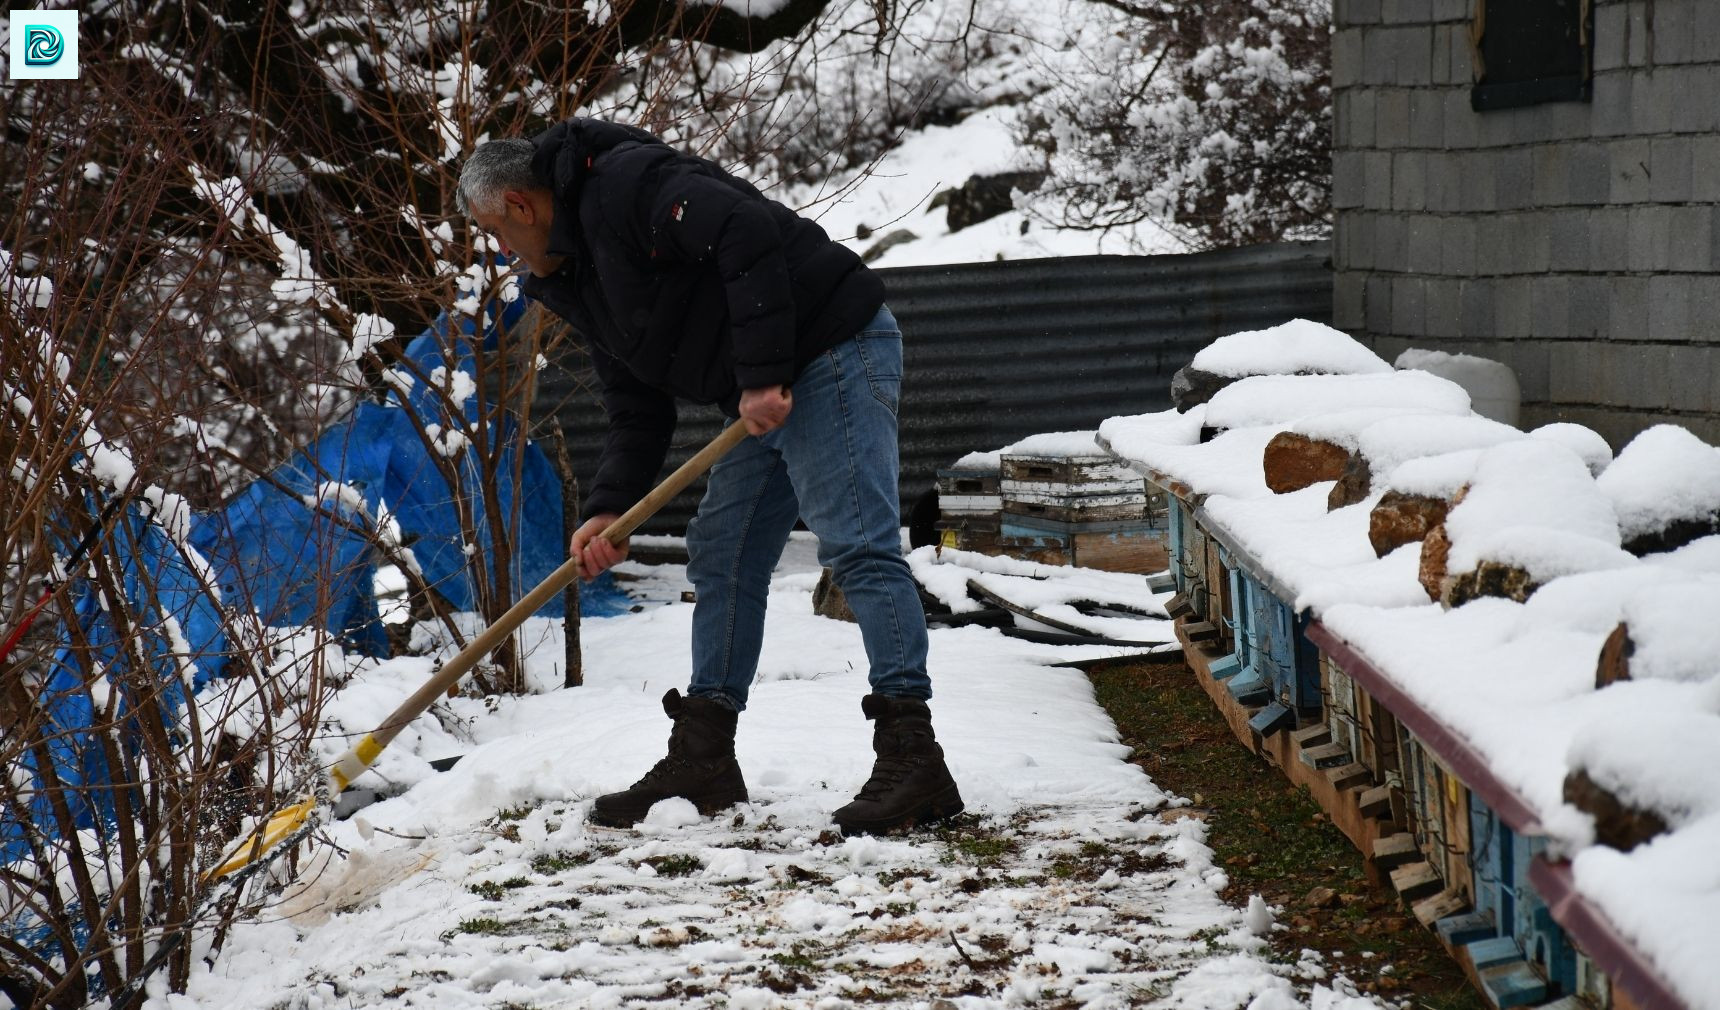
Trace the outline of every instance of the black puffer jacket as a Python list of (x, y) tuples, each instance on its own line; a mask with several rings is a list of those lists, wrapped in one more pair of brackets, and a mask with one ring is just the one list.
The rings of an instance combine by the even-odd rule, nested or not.
[(551, 278), (528, 277), (523, 290), (574, 325), (592, 350), (610, 426), (596, 476), (584, 499), (583, 515), (623, 511), (647, 491), (663, 463), (675, 423), (675, 398), (718, 404), (732, 416), (742, 390), (790, 383), (815, 356), (858, 332), (883, 303), (883, 283), (853, 252), (831, 241), (822, 229), (705, 160), (678, 152), (642, 130), (578, 117), (556, 125), (535, 139), (534, 171), (556, 198), (549, 250), (567, 260)]

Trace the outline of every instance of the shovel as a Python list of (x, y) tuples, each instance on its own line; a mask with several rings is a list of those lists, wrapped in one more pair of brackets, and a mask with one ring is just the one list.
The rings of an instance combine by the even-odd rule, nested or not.
[[(328, 800), (337, 796), (374, 763), (384, 748), (405, 728), (535, 612), (580, 575), (576, 561), (572, 557), (531, 590), (443, 666), (375, 729), (339, 758), (329, 770)], [(743, 421), (735, 421), (599, 535), (616, 545), (748, 435)], [(249, 865), (306, 824), (321, 800), (314, 794), (280, 810), (218, 866), (204, 874), (205, 881), (215, 881)]]

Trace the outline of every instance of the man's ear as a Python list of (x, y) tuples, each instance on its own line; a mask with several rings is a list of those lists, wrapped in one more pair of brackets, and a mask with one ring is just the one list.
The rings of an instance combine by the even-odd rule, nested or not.
[(514, 190), (504, 191), (504, 201), (510, 212), (515, 212), (525, 224), (530, 225), (535, 223), (536, 209), (532, 202), (525, 193)]

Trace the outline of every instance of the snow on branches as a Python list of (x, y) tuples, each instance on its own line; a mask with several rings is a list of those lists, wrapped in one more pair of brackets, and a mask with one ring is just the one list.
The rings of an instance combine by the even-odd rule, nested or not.
[(1325, 0), (1220, 0), (1195, 11), (1170, 3), (1128, 5), (1131, 23), (1098, 44), (1068, 82), (1038, 95), (1023, 122), (1022, 141), (1042, 152), (1052, 175), (1045, 188), (1059, 226), (1100, 229), (1157, 217), (1179, 227), (1194, 247), (1208, 248), (1324, 234), (1330, 227), (1330, 4)]

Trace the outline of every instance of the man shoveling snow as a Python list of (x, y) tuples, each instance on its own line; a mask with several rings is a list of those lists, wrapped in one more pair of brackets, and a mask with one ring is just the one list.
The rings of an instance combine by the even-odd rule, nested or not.
[(674, 724), (666, 756), (628, 790), (598, 797), (590, 815), (597, 823), (630, 827), (662, 799), (684, 797), (706, 814), (746, 800), (747, 790), (733, 750), (736, 726), (758, 667), (770, 575), (798, 518), (806, 521), (860, 625), (871, 671), (861, 710), (874, 724), (875, 765), (857, 797), (832, 816), (845, 833), (877, 832), (954, 815), (964, 807), (931, 726), (925, 621), (917, 587), (900, 552), (896, 412), (901, 374), (901, 335), (876, 275), (817, 226), (706, 160), (676, 151), (643, 130), (575, 117), (532, 139), (503, 139), (477, 147), (461, 170), (460, 207), (531, 271), (522, 289), (573, 325), (587, 342), (600, 380), (610, 431), (570, 549), (589, 579), (624, 559), (628, 550), (599, 536), (625, 507), (645, 493), (668, 451), (678, 399), (718, 405), (752, 435), (712, 469), (707, 491), (687, 535), (695, 597), (692, 674), (686, 697), (669, 690), (662, 702)]

